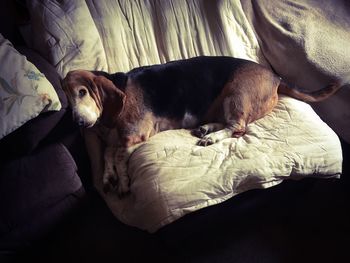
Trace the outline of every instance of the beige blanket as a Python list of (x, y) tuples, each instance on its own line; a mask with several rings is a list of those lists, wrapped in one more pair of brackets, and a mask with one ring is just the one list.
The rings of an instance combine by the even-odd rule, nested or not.
[(319, 118), (308, 104), (284, 96), (272, 113), (248, 127), (247, 134), (240, 138), (226, 139), (213, 145), (205, 147), (195, 145), (198, 139), (190, 134), (189, 130), (173, 130), (160, 133), (151, 138), (148, 142), (139, 146), (133, 153), (129, 161), (129, 172), (131, 183), (131, 193), (120, 200), (115, 193), (104, 194), (102, 185), (103, 159), (96, 134), (92, 131), (86, 130), (88, 148), (94, 170), (94, 183), (97, 189), (115, 216), (124, 223), (152, 232), (156, 231), (160, 228), (191, 212), (220, 203), (238, 194), (251, 189), (266, 188), (279, 184), (285, 179), (296, 179), (308, 177), (320, 178), (339, 177), (342, 167), (342, 156), (339, 141), (335, 133), (323, 122)]
[[(201, 55), (228, 55), (252, 60), (267, 65), (267, 59), (276, 71), (286, 78), (299, 84), (308, 81), (305, 86), (312, 88), (327, 83), (327, 75), (346, 77), (347, 67), (339, 67), (340, 61), (334, 61), (329, 53), (324, 53), (324, 61), (314, 62), (311, 50), (305, 45), (296, 46), (295, 42), (298, 37), (301, 43), (313, 20), (291, 25), (274, 23), (275, 14), (271, 15), (264, 1), (255, 1), (243, 8), (239, 0), (208, 1), (190, 0), (139, 1), (119, 0), (100, 1), (96, 0), (57, 1), (43, 0), (28, 1), (32, 16), (33, 41), (32, 45), (55, 65), (62, 77), (70, 70), (79, 68), (110, 71), (127, 71), (134, 67)], [(196, 139), (185, 130), (168, 131), (154, 136), (134, 152), (129, 161), (129, 173), (131, 180), (131, 194), (122, 200), (112, 194), (106, 195), (101, 191), (103, 165), (101, 144), (95, 134), (87, 129), (86, 140), (92, 164), (95, 185), (116, 217), (125, 223), (152, 232), (190, 212), (219, 203), (248, 189), (272, 187), (285, 179), (312, 176), (320, 178), (338, 176), (341, 172), (342, 156), (338, 137), (318, 116), (309, 105), (290, 98), (283, 98), (272, 113), (250, 126), (246, 135), (238, 139), (229, 139), (208, 147), (196, 147)], [(276, 0), (276, 12), (283, 12), (288, 17), (296, 15), (298, 10), (314, 14), (313, 10), (284, 1), (278, 4)], [(305, 29), (297, 31), (299, 36), (292, 35), (294, 27)], [(288, 53), (293, 46), (300, 52)], [(276, 37), (279, 29), (283, 33), (280, 38)], [(318, 65), (319, 72), (313, 67), (304, 65)], [(328, 25), (326, 18), (320, 28)], [(348, 54), (344, 52), (344, 62)], [(343, 114), (341, 107), (337, 113)], [(318, 42), (323, 42), (317, 38), (313, 39)], [(284, 8), (283, 4), (291, 5)]]
[(350, 1), (340, 0), (241, 0), (244, 11), (258, 38), (261, 49), (265, 57), (277, 73), (290, 82), (296, 84), (301, 88), (313, 90), (322, 88), (335, 78), (348, 85), (332, 98), (321, 103), (314, 104), (313, 107), (328, 124), (345, 140), (350, 143), (350, 69), (349, 65), (350, 57)]

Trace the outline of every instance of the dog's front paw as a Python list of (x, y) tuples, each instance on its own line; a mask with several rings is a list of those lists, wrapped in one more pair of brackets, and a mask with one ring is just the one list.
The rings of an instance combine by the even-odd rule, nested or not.
[(191, 134), (199, 138), (202, 138), (209, 133), (209, 129), (207, 125), (202, 125), (204, 126), (200, 126), (197, 128), (192, 130)]
[(117, 188), (118, 182), (118, 177), (116, 173), (112, 171), (106, 171), (103, 176), (103, 191), (106, 195), (109, 191), (110, 192)]
[(119, 198), (121, 198), (128, 194), (130, 192), (129, 183), (129, 178), (126, 176), (119, 176), (115, 173), (105, 173), (103, 177), (103, 191), (105, 194), (112, 193), (114, 193), (113, 192), (117, 194)]
[(207, 135), (205, 136), (201, 139), (198, 141), (197, 145), (202, 146), (207, 146), (211, 145), (215, 143), (214, 139), (211, 137), (213, 136)]
[(129, 178), (126, 176), (122, 176), (124, 177), (119, 177), (119, 180), (116, 191), (117, 191), (118, 197), (121, 198), (127, 195), (130, 191), (129, 182)]

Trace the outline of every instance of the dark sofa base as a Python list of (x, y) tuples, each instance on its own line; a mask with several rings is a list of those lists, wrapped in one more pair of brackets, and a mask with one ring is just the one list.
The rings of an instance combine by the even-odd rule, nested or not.
[[(261, 191), (252, 191), (238, 200), (231, 199), (227, 203), (203, 210), (171, 225), (177, 231), (160, 232), (153, 235), (125, 225), (115, 219), (99, 196), (91, 193), (84, 207), (36, 246), (19, 257), (17, 262), (30, 259), (36, 262), (101, 262), (105, 261), (128, 262), (277, 262), (347, 262), (346, 259), (350, 259), (346, 249), (349, 239), (350, 230), (348, 225), (350, 218), (345, 212), (346, 205), (343, 193), (339, 191), (341, 187), (340, 181), (325, 181), (301, 181), (297, 183), (307, 184), (304, 189), (295, 183), (287, 182), (263, 194), (266, 197), (261, 197)], [(289, 196), (291, 200), (285, 201)], [(263, 202), (269, 200), (268, 204)]]
[(306, 179), (298, 181), (287, 181), (271, 189), (249, 191), (218, 205), (210, 207), (188, 215), (154, 234), (149, 234), (145, 232), (125, 225), (116, 220), (103, 201), (96, 192), (89, 192), (87, 202), (68, 220), (19, 259), (30, 259), (39, 262), (101, 262), (105, 261), (130, 262), (264, 262), (350, 262), (350, 254), (348, 250), (350, 242), (350, 217), (347, 212), (350, 206), (349, 193), (349, 145), (343, 142), (344, 154), (344, 173), (341, 180), (326, 180)]
[(69, 211), (73, 211), (81, 199), (84, 195), (84, 189), (80, 180), (77, 174), (77, 168), (71, 155), (64, 145), (60, 143), (46, 145), (39, 148), (30, 154), (4, 163), (0, 167), (0, 207), (1, 211), (0, 222), (0, 253), (5, 254), (22, 249), (29, 245), (34, 241), (46, 235), (61, 220), (66, 217)]

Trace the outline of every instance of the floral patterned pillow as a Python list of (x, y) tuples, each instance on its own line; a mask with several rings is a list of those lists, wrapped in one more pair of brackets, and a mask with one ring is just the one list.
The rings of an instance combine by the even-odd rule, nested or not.
[(0, 121), (0, 139), (21, 126), (28, 121), (38, 116), (41, 112), (50, 111), (57, 111), (61, 109), (61, 104), (57, 94), (52, 85), (40, 71), (13, 47), (11, 43), (0, 34)]

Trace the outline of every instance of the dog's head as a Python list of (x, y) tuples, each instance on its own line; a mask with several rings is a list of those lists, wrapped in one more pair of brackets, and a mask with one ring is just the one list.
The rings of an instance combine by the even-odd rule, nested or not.
[(62, 82), (63, 89), (67, 96), (72, 109), (73, 118), (80, 126), (91, 127), (95, 125), (98, 120), (101, 120), (102, 124), (108, 127), (114, 127), (117, 118), (123, 109), (126, 97), (124, 93), (113, 84), (113, 82), (104, 76), (96, 74), (92, 72), (83, 70), (75, 70), (69, 72)]

